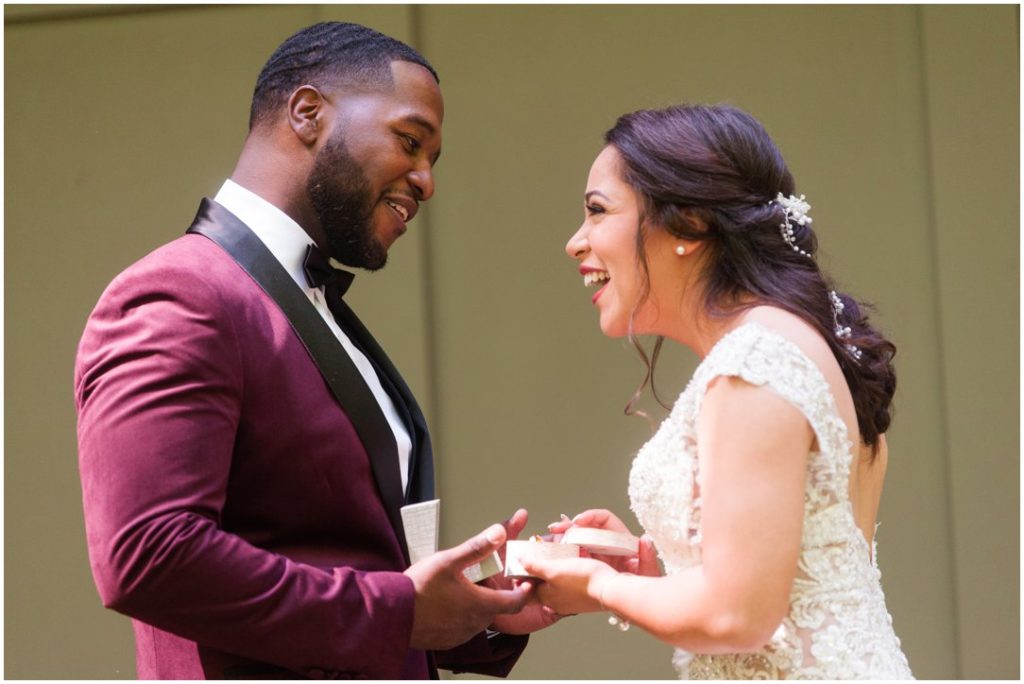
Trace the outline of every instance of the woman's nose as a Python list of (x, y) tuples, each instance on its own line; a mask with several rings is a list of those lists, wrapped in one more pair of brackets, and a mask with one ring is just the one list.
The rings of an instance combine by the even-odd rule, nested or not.
[(582, 226), (568, 241), (565, 248), (567, 254), (570, 258), (577, 259), (583, 259), (589, 251), (589, 244)]

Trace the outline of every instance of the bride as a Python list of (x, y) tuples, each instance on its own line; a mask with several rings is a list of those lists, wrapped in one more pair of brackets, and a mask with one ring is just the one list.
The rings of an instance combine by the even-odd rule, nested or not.
[[(896, 380), (891, 362), (896, 347), (871, 327), (856, 300), (836, 291), (815, 260), (817, 242), (804, 196), (794, 196), (794, 182), (776, 146), (759, 123), (748, 114), (728, 106), (681, 106), (624, 115), (609, 132), (587, 180), (584, 223), (566, 245), (587, 284), (600, 287), (593, 296), (603, 334), (616, 337), (650, 334), (688, 346), (703, 361), (658, 431), (636, 456), (629, 479), (630, 505), (645, 530), (638, 555), (624, 563), (601, 557), (526, 563), (527, 572), (541, 579), (537, 596), (558, 615), (607, 609), (622, 628), (632, 623), (676, 647), (674, 662), (683, 678), (908, 678), (912, 676), (885, 604), (875, 553), (874, 533), (887, 456), (885, 437)], [(573, 525), (625, 531), (624, 523), (607, 511), (591, 510), (550, 527), (559, 534)], [(658, 576), (655, 548), (668, 574)]]

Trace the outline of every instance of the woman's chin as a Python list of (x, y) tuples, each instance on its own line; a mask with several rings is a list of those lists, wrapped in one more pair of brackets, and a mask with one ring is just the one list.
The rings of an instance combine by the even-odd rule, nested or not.
[(599, 321), (599, 327), (604, 335), (611, 338), (622, 338), (628, 336), (628, 326), (617, 320), (602, 315)]

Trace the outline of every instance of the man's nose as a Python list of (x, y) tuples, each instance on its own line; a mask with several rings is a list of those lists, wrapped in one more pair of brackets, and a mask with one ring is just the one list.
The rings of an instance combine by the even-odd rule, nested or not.
[(415, 169), (409, 175), (409, 180), (414, 189), (418, 200), (425, 201), (431, 198), (434, 193), (435, 184), (432, 169), (428, 166)]

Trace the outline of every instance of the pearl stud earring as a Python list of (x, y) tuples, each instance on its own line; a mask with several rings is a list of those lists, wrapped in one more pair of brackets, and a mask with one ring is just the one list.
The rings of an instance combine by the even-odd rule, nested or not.
[(686, 252), (686, 249), (684, 245), (679, 245), (675, 247), (675, 253), (680, 256), (684, 256)]

